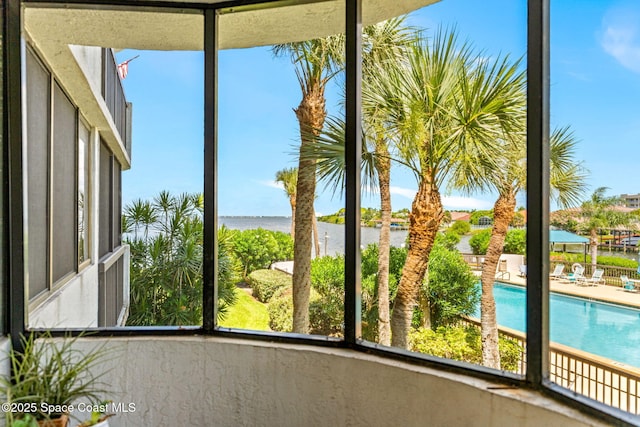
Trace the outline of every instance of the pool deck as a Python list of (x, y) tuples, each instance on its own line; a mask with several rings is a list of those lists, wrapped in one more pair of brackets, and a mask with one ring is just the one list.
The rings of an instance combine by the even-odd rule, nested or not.
[[(579, 297), (635, 307), (640, 308), (640, 292), (633, 292), (627, 291), (620, 287), (602, 284), (595, 286), (584, 286), (578, 285), (574, 282), (570, 282), (566, 280), (560, 280), (550, 279), (550, 291)], [(526, 278), (520, 277), (517, 272), (510, 271), (510, 279), (497, 277), (497, 280), (506, 283), (510, 283), (523, 286), (526, 286)]]

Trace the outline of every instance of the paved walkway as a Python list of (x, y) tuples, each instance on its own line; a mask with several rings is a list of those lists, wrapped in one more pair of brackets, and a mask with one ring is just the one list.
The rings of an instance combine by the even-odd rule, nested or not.
[[(632, 292), (626, 291), (621, 287), (600, 284), (596, 286), (582, 286), (578, 285), (574, 282), (570, 282), (563, 280), (552, 280), (550, 282), (550, 291), (556, 292), (580, 297), (636, 307), (640, 309), (640, 292)], [(498, 278), (499, 281), (521, 285), (526, 285), (526, 279), (518, 275), (518, 272), (510, 271), (510, 279), (502, 279)]]

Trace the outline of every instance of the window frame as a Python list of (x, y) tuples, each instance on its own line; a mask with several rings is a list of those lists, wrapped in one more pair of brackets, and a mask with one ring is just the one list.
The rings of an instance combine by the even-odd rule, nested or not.
[[(203, 274), (203, 327), (108, 328), (96, 330), (96, 336), (164, 335), (169, 336), (201, 334), (217, 336), (347, 348), (518, 386), (538, 390), (582, 411), (612, 423), (634, 425), (636, 417), (573, 393), (548, 381), (548, 300), (548, 234), (545, 227), (548, 223), (549, 38), (549, 0), (528, 0), (528, 39), (527, 138), (528, 172), (527, 203), (530, 211), (527, 237), (529, 290), (527, 298), (527, 373), (524, 379), (485, 368), (379, 346), (360, 339), (359, 299), (359, 269), (355, 266), (359, 256), (359, 175), (359, 100), (360, 76), (359, 61), (362, 0), (346, 0), (347, 58), (347, 134), (346, 153), (347, 173), (346, 190), (349, 202), (346, 207), (347, 232), (345, 239), (345, 340), (291, 334), (284, 335), (218, 328), (216, 324), (216, 248), (217, 206), (216, 195), (217, 59), (216, 33), (218, 12), (225, 7), (277, 6), (283, 2), (252, 0), (248, 1), (236, 0), (221, 3), (130, 0), (125, 4), (119, 1), (76, 0), (84, 4), (95, 7), (117, 6), (132, 9), (143, 7), (147, 10), (186, 9), (200, 11), (204, 16), (205, 90), (205, 139), (204, 148), (205, 202)], [(5, 254), (8, 270), (8, 327), (13, 343), (19, 347), (19, 335), (25, 332), (25, 295), (22, 217), (22, 202), (23, 193), (21, 148), (22, 144), (20, 83), (21, 79), (20, 35), (21, 31), (21, 6), (37, 2), (33, 0), (7, 0), (5, 9), (4, 48), (5, 95), (3, 102), (4, 134), (8, 149), (3, 160), (7, 162), (6, 198), (3, 206), (7, 215), (8, 250)], [(51, 0), (37, 0), (38, 3), (66, 4)]]
[[(87, 143), (88, 157), (89, 155), (87, 168), (91, 168), (91, 128), (81, 116), (79, 109), (60, 82), (55, 74), (42, 58), (36, 47), (29, 40), (21, 41), (26, 56), (27, 50), (48, 75), (49, 84), (47, 98), (49, 109), (49, 114), (47, 126), (47, 193), (46, 207), (47, 227), (47, 241), (46, 270), (47, 282), (45, 288), (32, 297), (25, 291), (29, 311), (35, 309), (44, 302), (56, 291), (72, 280), (92, 263), (91, 254), (91, 240), (90, 236), (91, 224), (91, 215), (89, 215), (87, 226), (89, 230), (89, 250), (87, 258), (83, 262), (79, 262), (78, 257), (79, 250), (78, 233), (79, 224), (78, 219), (78, 199), (79, 178), (78, 173), (79, 157), (79, 146), (80, 126), (84, 125), (90, 134)], [(67, 100), (74, 111), (73, 127), (74, 133), (74, 189), (73, 203), (75, 207), (74, 212), (74, 240), (73, 269), (54, 281), (52, 264), (54, 224), (54, 206), (53, 181), (55, 172), (54, 167), (53, 151), (55, 132), (55, 114), (54, 110), (56, 87), (59, 91), (61, 96)], [(26, 59), (21, 57), (20, 65), (26, 67)], [(90, 193), (91, 178), (89, 177), (87, 189)], [(22, 151), (26, 156), (27, 150), (24, 146)], [(26, 229), (28, 224), (23, 224)], [(25, 265), (25, 269), (29, 267)]]

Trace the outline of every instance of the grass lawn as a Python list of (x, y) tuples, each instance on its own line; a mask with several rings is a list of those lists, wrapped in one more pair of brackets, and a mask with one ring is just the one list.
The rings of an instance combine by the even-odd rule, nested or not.
[(229, 310), (228, 314), (219, 324), (223, 327), (229, 327), (254, 330), (269, 331), (269, 317), (266, 305), (259, 302), (246, 292), (241, 289), (236, 288), (236, 293), (238, 298), (236, 302)]

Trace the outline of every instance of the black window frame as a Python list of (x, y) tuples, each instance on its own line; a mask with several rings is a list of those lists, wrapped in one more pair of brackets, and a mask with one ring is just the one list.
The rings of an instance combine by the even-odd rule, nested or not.
[(488, 369), (384, 347), (360, 340), (360, 287), (358, 262), (359, 252), (359, 141), (360, 39), (362, 0), (346, 0), (347, 65), (346, 76), (347, 93), (346, 114), (347, 128), (346, 157), (347, 169), (346, 192), (347, 196), (345, 250), (345, 340), (290, 334), (285, 335), (219, 328), (216, 324), (216, 255), (217, 202), (215, 198), (217, 182), (216, 167), (217, 17), (219, 11), (229, 7), (278, 6), (287, 2), (251, 0), (236, 0), (218, 3), (131, 0), (127, 1), (74, 0), (66, 2), (47, 0), (6, 0), (4, 10), (3, 65), (5, 74), (3, 107), (5, 155), (6, 169), (4, 211), (8, 220), (3, 231), (8, 236), (5, 255), (6, 266), (7, 324), (14, 344), (19, 346), (18, 336), (25, 331), (24, 270), (22, 216), (22, 197), (23, 193), (21, 151), (22, 145), (20, 84), (21, 80), (20, 57), (21, 7), (30, 3), (81, 4), (93, 7), (117, 7), (165, 11), (173, 9), (198, 11), (204, 15), (205, 93), (205, 157), (204, 164), (205, 188), (203, 298), (203, 327), (112, 328), (95, 330), (97, 336), (165, 335), (172, 336), (196, 334), (347, 348), (521, 387), (537, 390), (606, 422), (635, 425), (637, 417), (586, 398), (549, 382), (548, 287), (548, 232), (549, 168), (548, 149), (549, 127), (549, 0), (528, 0), (527, 107), (527, 205), (529, 210), (527, 241), (528, 263), (527, 324), (527, 371), (525, 379)]

